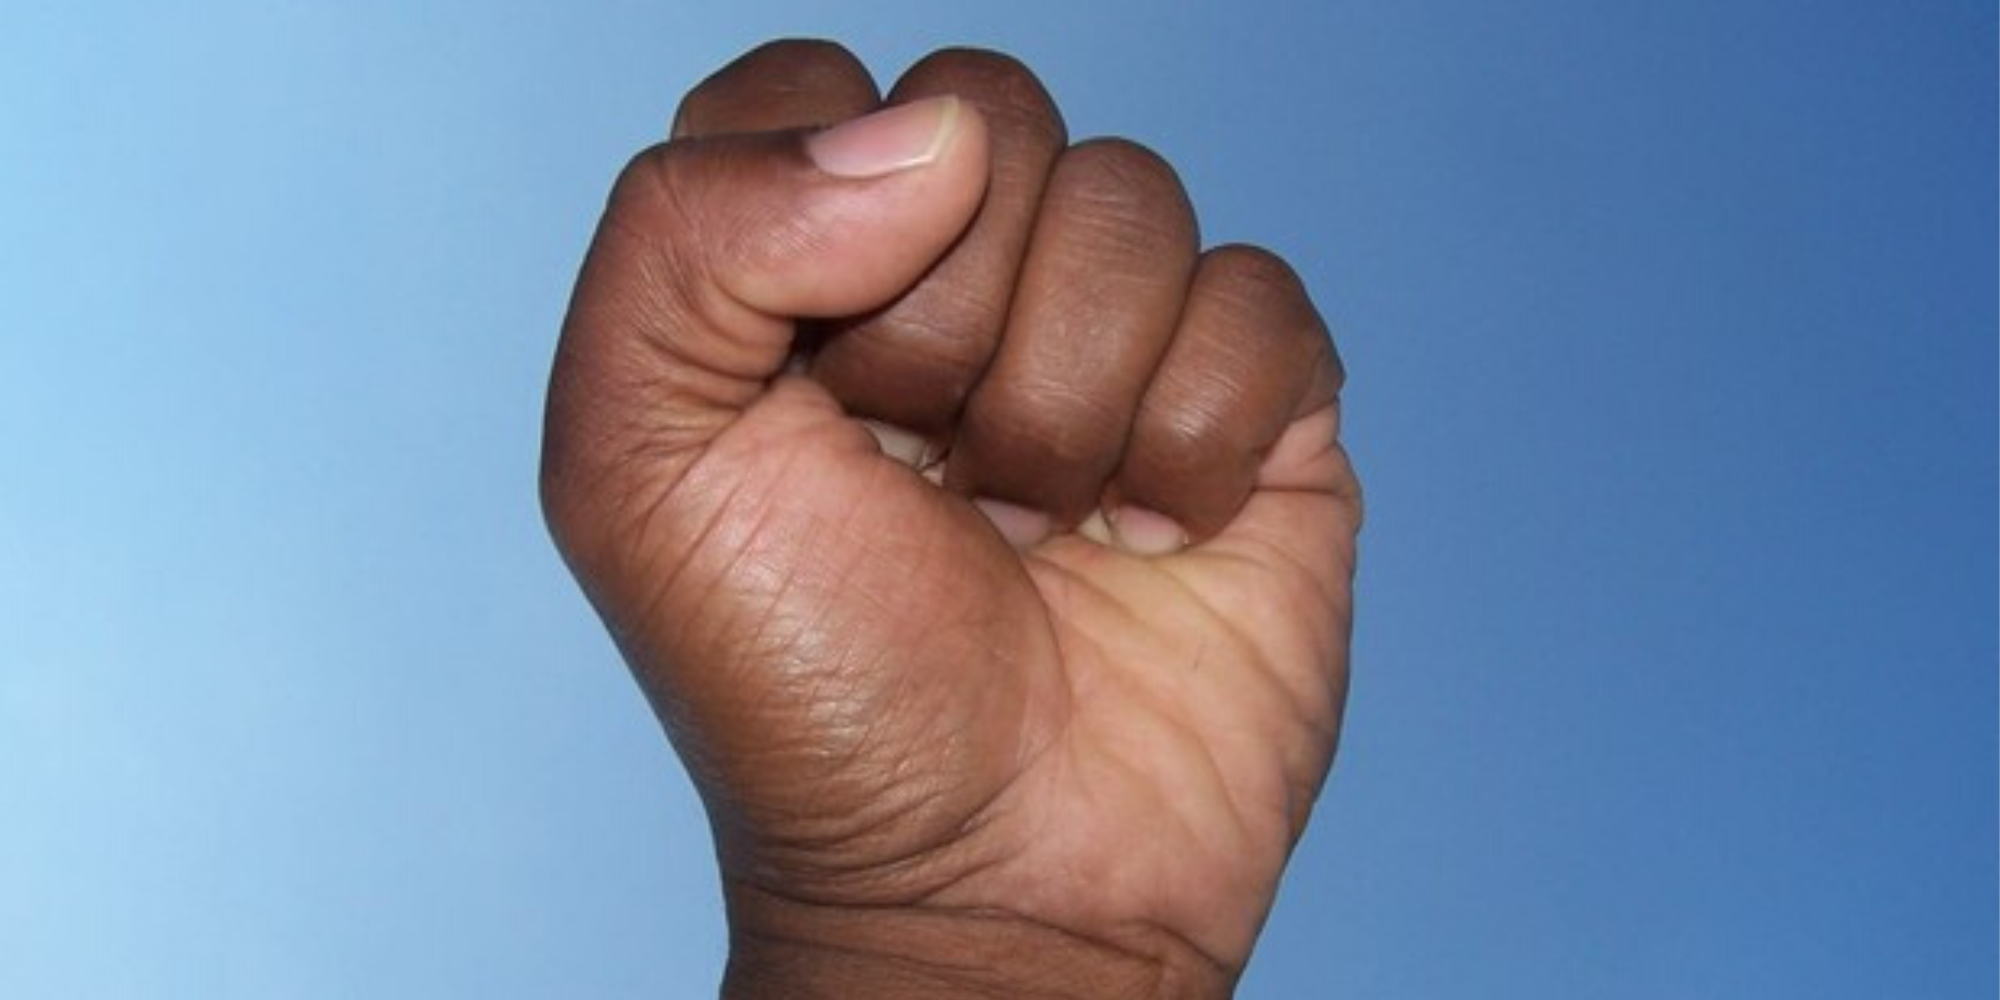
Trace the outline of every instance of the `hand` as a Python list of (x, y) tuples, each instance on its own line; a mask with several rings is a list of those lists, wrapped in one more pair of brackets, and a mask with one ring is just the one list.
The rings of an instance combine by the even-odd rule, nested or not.
[(640, 155), (619, 179), (575, 290), (550, 388), (541, 490), (554, 536), (684, 757), (711, 815), (731, 922), (727, 996), (1226, 996), (1240, 973), (1334, 754), (1344, 695), (1359, 488), (1338, 441), (1340, 368), (1322, 324), (1293, 271), (1268, 252), (1240, 246), (1199, 253), (1194, 218), (1174, 172), (1155, 155), (1123, 141), (1068, 145), (1058, 112), (1026, 69), (993, 53), (938, 52), (901, 78), (883, 115), (873, 83), (852, 56), (830, 44), (771, 44), (729, 65), (685, 98), (671, 142)]

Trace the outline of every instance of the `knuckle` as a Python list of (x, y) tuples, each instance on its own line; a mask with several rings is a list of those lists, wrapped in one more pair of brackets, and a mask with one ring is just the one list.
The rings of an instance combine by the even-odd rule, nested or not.
[(1298, 341), (1325, 339), (1325, 329), (1299, 275), (1285, 260), (1264, 248), (1234, 243), (1207, 251), (1200, 266), (1199, 293), (1224, 306), (1228, 315), (1239, 318), (1248, 335), (1260, 337), (1285, 337)]
[(842, 46), (826, 40), (793, 38), (769, 42), (742, 55), (695, 86), (684, 97), (675, 116), (675, 135), (774, 127), (771, 116), (793, 105), (828, 106), (873, 99), (875, 82), (859, 59)]
[(1178, 175), (1164, 159), (1148, 148), (1126, 139), (1093, 139), (1069, 148), (1059, 162), (1050, 197), (1061, 200), (1064, 212), (1073, 212), (1078, 222), (1133, 231), (1149, 239), (1192, 241), (1194, 234), (1193, 212)]
[(824, 39), (808, 38), (787, 38), (770, 41), (753, 48), (732, 65), (753, 69), (780, 70), (793, 80), (849, 79), (867, 76), (865, 67), (855, 55), (839, 43)]
[(699, 183), (690, 173), (699, 165), (690, 160), (687, 143), (673, 142), (651, 146), (630, 159), (613, 184), (601, 225), (605, 232), (655, 262), (655, 267), (681, 269), (695, 266), (682, 248), (703, 243), (703, 216), (691, 192)]
[(769, 136), (732, 136), (669, 141), (641, 152), (628, 163), (615, 182), (602, 225), (630, 244), (649, 251), (653, 269), (674, 271), (678, 277), (724, 273), (765, 273), (799, 256), (816, 252), (829, 237), (814, 216), (796, 210), (796, 203), (782, 198), (751, 199), (727, 196), (732, 183), (765, 165), (780, 139)]
[(1261, 247), (1237, 244), (1214, 248), (1203, 255), (1194, 292), (1199, 300), (1190, 304), (1223, 328), (1217, 331), (1220, 349), (1245, 357), (1242, 363), (1265, 367), (1288, 366), (1304, 372), (1333, 352), (1327, 330), (1298, 273), (1281, 257)]
[[(774, 244), (785, 232), (735, 225), (701, 202), (700, 193), (714, 164), (690, 155), (688, 143), (674, 142), (654, 146), (632, 157), (615, 181), (578, 288), (590, 291), (572, 309), (618, 329), (653, 331), (714, 325), (730, 306), (713, 278), (719, 268), (740, 270), (757, 265), (778, 251)], [(742, 236), (745, 231), (761, 234), (756, 241)]]
[(862, 81), (872, 87), (872, 81), (865, 67), (856, 56), (837, 43), (816, 39), (791, 38), (772, 41), (754, 48), (698, 84), (688, 95), (688, 101), (716, 101), (749, 92), (779, 91), (802, 92), (815, 88), (846, 87)]
[(1263, 247), (1245, 244), (1228, 244), (1211, 249), (1205, 255), (1203, 267), (1209, 271), (1222, 294), (1229, 294), (1250, 302), (1289, 302), (1305, 299), (1304, 285), (1294, 269), (1283, 258)]
[(1066, 139), (1066, 129), (1056, 105), (1038, 77), (1022, 62), (1006, 54), (978, 48), (958, 47), (936, 50), (911, 67), (893, 90), (899, 97), (948, 92), (955, 93), (977, 104), (982, 112), (1060, 146)]
[(628, 223), (635, 217), (648, 219), (664, 214), (670, 217), (685, 215), (686, 160), (684, 143), (661, 143), (649, 147), (634, 155), (620, 171), (613, 185), (606, 209), (606, 218), (616, 223)]
[(666, 178), (667, 162), (672, 156), (667, 143), (651, 145), (631, 156), (620, 170), (614, 182), (610, 198), (611, 208), (620, 208), (651, 200), (658, 194)]

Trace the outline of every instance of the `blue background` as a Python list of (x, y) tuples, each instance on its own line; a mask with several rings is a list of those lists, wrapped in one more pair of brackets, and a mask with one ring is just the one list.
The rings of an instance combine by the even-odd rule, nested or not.
[(1125, 133), (1157, 147), (1182, 169), (1211, 239), (1266, 242), (1306, 272), (1352, 368), (1348, 433), (1369, 490), (1354, 698), (1343, 758), (1243, 987), (1245, 997), (1993, 997), (1996, 987), (1996, 27), (1990, 2), (1354, 3), (671, 4), (9, 4), (0, 15), (0, 987), (6, 997), (697, 997), (713, 993), (722, 931), (701, 813), (651, 717), (544, 538), (532, 489), (544, 371), (574, 268), (615, 168), (664, 130), (681, 91), (765, 37), (839, 36), (887, 79), (934, 45), (964, 41), (1012, 50), (1041, 72), (1078, 134)]

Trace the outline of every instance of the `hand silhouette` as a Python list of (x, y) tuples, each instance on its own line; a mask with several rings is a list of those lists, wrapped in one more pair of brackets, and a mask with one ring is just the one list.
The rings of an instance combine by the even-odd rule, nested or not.
[(1344, 697), (1359, 489), (1338, 439), (1341, 367), (1298, 277), (1271, 253), (1237, 245), (1200, 252), (1192, 210), (1171, 168), (1124, 141), (1068, 144), (1058, 112), (1028, 70), (994, 53), (942, 51), (913, 67), (883, 103), (855, 58), (828, 43), (785, 42), (743, 56), (687, 96), (670, 141), (635, 158), (618, 181), (578, 282), (551, 377), (542, 494), (555, 539), (642, 685), (705, 798), (724, 876), (732, 947), (727, 996), (1222, 996), (1239, 976), (1332, 759)]

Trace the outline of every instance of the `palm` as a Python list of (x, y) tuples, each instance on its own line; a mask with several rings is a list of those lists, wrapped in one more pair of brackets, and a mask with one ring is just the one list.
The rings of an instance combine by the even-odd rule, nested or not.
[[(870, 437), (809, 383), (793, 381), (752, 408), (699, 457), (638, 531), (652, 564), (674, 567), (674, 582), (640, 627), (642, 675), (661, 702), (719, 820), (737, 836), (722, 838), (731, 874), (788, 895), (837, 904), (924, 903), (1011, 909), (1079, 933), (1138, 922), (1169, 929), (1220, 955), (1246, 951), (1332, 752), (1344, 674), (1327, 672), (1345, 633), (1344, 565), (1351, 513), (1330, 477), (1323, 492), (1293, 489), (1260, 492), (1224, 534), (1172, 558), (1140, 559), (1070, 534), (1017, 554), (965, 503), (876, 452)], [(1295, 447), (1273, 456), (1277, 479), (1340, 471), (1337, 452)]]

